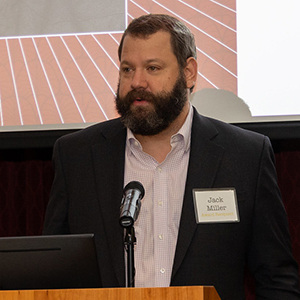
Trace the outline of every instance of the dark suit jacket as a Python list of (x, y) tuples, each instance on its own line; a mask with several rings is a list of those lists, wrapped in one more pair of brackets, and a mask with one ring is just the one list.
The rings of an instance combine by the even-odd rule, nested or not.
[[(244, 273), (246, 264), (255, 276), (257, 299), (299, 299), (297, 265), (292, 257), (287, 219), (276, 180), (276, 173), (273, 160), (273, 153), (268, 138), (218, 121), (201, 116), (195, 110), (193, 122), (190, 158), (180, 225), (171, 281), (171, 285), (214, 285), (222, 299), (244, 299)], [(119, 224), (120, 201), (122, 197), (126, 132), (119, 119), (95, 125), (81, 131), (65, 136), (58, 140), (54, 148), (55, 177), (46, 216), (44, 234), (95, 233), (102, 287), (112, 287), (125, 286), (125, 276), (123, 238), (123, 231)], [(223, 188), (235, 187), (237, 194), (240, 223), (196, 224), (192, 188)]]

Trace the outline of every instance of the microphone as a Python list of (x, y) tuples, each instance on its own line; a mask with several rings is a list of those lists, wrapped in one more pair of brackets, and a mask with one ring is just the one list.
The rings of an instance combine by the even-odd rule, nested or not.
[(138, 217), (141, 205), (141, 201), (144, 196), (145, 191), (141, 183), (137, 181), (131, 181), (124, 187), (123, 192), (123, 197), (121, 202), (120, 213), (120, 220), (119, 218), (120, 225), (124, 228), (132, 227), (137, 218)]

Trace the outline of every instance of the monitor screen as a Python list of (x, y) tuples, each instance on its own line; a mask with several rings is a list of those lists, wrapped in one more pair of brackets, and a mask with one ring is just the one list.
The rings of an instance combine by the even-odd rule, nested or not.
[(14, 237), (10, 237), (0, 238), (0, 289), (5, 290), (36, 289), (52, 289), (75, 288), (95, 288), (101, 286), (93, 234), (84, 234), (82, 235), (61, 235)]

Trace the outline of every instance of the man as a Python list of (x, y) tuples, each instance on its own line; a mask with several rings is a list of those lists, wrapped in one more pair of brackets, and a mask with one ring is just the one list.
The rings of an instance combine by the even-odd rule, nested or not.
[[(120, 208), (123, 187), (130, 181), (137, 180), (143, 184), (145, 193), (140, 214), (135, 224), (137, 243), (135, 251), (136, 286), (203, 285), (214, 285), (222, 299), (244, 299), (244, 274), (246, 265), (255, 277), (257, 299), (299, 299), (297, 265), (292, 257), (287, 220), (277, 184), (272, 151), (268, 138), (200, 115), (190, 105), (189, 98), (196, 81), (197, 72), (196, 49), (192, 33), (181, 23), (172, 17), (163, 15), (147, 15), (134, 20), (125, 31), (119, 47), (120, 72), (116, 106), (122, 118), (102, 123), (59, 139), (54, 148), (55, 177), (45, 221), (44, 234), (95, 233), (102, 287), (125, 286), (125, 274), (123, 240), (123, 230), (119, 224)], [(220, 213), (212, 222), (202, 222), (199, 218), (199, 208), (193, 190), (208, 191), (214, 196), (218, 189), (232, 189), (236, 191), (237, 199), (229, 199), (237, 216), (229, 220)], [(227, 205), (220, 205), (221, 198), (209, 197), (217, 205), (206, 208), (221, 210), (227, 209)]]

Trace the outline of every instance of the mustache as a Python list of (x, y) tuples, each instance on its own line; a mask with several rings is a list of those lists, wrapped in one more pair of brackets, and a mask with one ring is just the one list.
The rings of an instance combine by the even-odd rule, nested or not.
[(152, 93), (144, 90), (138, 89), (134, 89), (127, 93), (124, 100), (125, 100), (131, 103), (138, 99), (143, 100), (150, 102), (153, 102), (155, 99), (155, 95)]

